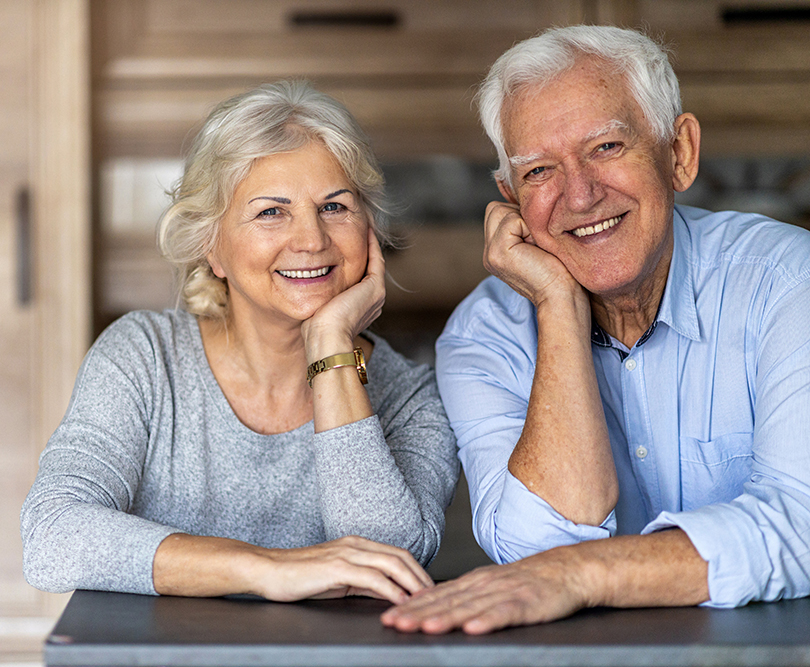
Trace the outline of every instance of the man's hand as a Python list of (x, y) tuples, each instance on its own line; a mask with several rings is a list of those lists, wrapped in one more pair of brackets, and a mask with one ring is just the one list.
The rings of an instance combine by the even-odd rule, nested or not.
[(560, 260), (536, 245), (517, 205), (503, 202), (491, 202), (487, 207), (485, 219), (485, 246), (483, 260), (485, 268), (535, 305), (558, 294), (569, 297), (573, 294), (578, 295), (580, 300), (587, 299), (586, 294)]
[(445, 633), (458, 628), (469, 634), (481, 634), (510, 626), (535, 624), (564, 618), (585, 607), (605, 606), (620, 607), (685, 606), (696, 605), (709, 599), (708, 580), (708, 565), (700, 556), (685, 533), (679, 529), (670, 529), (648, 535), (623, 536), (555, 548), (506, 565), (495, 565), (477, 569), (457, 579), (418, 593), (405, 603), (387, 610), (381, 618), (383, 624), (405, 632)]
[(406, 632), (421, 631), (432, 634), (444, 633), (458, 628), (469, 634), (483, 634), (509, 626), (532, 624), (551, 621), (568, 616), (587, 605), (582, 586), (573, 581), (571, 568), (560, 555), (560, 550), (554, 550), (505, 565), (496, 565), (479, 568), (457, 579), (420, 592), (404, 604), (390, 609), (381, 616), (382, 624)]

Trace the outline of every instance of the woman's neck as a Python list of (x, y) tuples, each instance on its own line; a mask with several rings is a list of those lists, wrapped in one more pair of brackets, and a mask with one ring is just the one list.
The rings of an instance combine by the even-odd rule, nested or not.
[(259, 433), (278, 433), (292, 430), (312, 419), (312, 400), (311, 391), (306, 381), (307, 360), (299, 326), (284, 327), (276, 323), (262, 324), (231, 319), (224, 321), (200, 317), (199, 324), (205, 353), (214, 376), (236, 415), (246, 426)]

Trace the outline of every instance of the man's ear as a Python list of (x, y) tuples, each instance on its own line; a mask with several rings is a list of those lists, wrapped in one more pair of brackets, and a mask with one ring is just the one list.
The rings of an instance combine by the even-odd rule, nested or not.
[(504, 181), (500, 179), (496, 179), (497, 186), (501, 194), (507, 202), (515, 205), (519, 205), (518, 201), (514, 194), (513, 194), (511, 186)]
[(675, 122), (675, 137), (671, 150), (673, 187), (676, 192), (683, 192), (691, 186), (698, 174), (701, 130), (697, 119), (691, 112), (679, 115)]

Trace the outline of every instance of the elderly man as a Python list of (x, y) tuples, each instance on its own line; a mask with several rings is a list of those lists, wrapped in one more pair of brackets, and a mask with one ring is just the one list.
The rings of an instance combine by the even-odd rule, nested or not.
[(724, 607), (810, 594), (810, 233), (751, 214), (717, 213), (674, 205), (674, 193), (688, 189), (698, 173), (700, 127), (694, 115), (681, 112), (678, 83), (663, 51), (643, 34), (617, 28), (579, 26), (552, 30), (515, 46), (495, 63), (479, 94), (482, 120), (501, 157), (496, 179), (507, 203), (492, 203), (487, 210), (485, 264), (492, 274), (456, 310), (437, 346), (440, 389), (455, 430), (471, 493), (476, 539), (497, 563), (422, 593), (383, 614), (383, 623), (404, 631), (444, 632), (459, 627), (470, 633), (557, 619), (589, 606), (710, 605)]

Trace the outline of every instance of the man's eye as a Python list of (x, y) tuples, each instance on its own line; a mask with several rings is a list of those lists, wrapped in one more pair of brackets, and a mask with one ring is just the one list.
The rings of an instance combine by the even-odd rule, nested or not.
[(599, 152), (607, 152), (612, 150), (620, 145), (615, 142), (606, 142), (599, 146), (597, 150)]
[(539, 166), (532, 169), (528, 172), (527, 176), (534, 176), (539, 175), (546, 171), (548, 169), (547, 168), (543, 166)]

